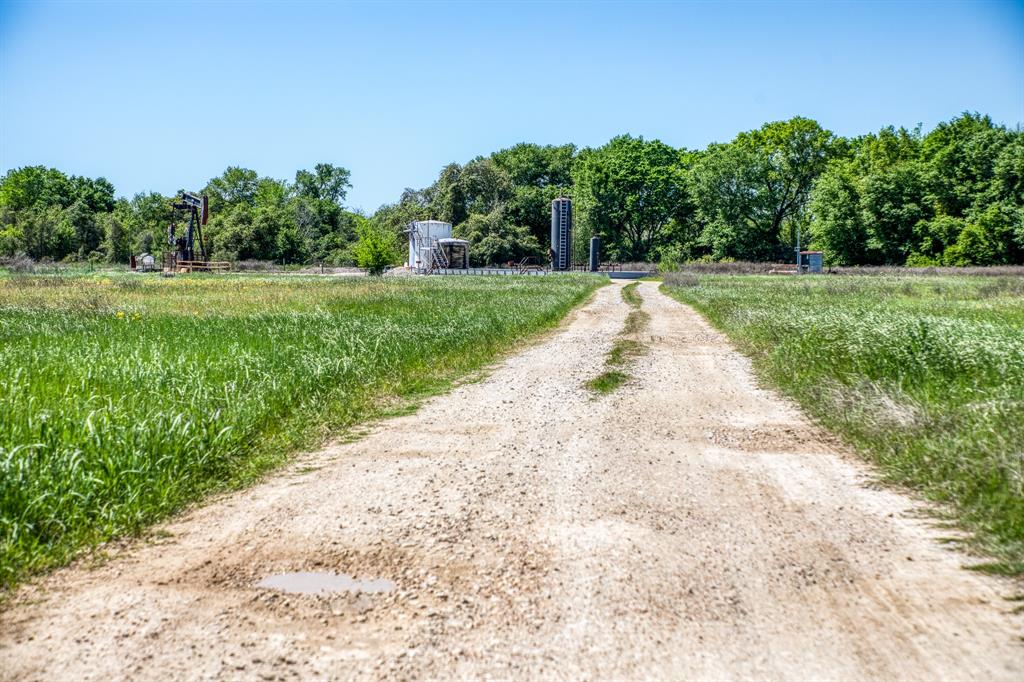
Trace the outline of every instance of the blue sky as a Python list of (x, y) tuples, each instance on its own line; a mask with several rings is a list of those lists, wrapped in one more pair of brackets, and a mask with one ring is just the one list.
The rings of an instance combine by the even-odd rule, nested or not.
[(446, 162), (467, 160), (521, 141), (595, 146), (625, 132), (696, 149), (766, 122), (803, 114), (846, 136), (871, 131), (887, 124), (930, 127), (965, 110), (978, 110), (1011, 127), (1024, 122), (1024, 4), (1011, 2), (565, 3), (153, 3), (132, 3), (0, 3), (0, 171), (24, 165), (51, 165), (70, 173), (109, 178), (122, 196), (149, 190), (198, 189), (229, 165), (242, 165), (281, 179), (323, 160), (350, 168), (354, 185), (348, 204), (372, 212), (379, 204), (396, 200), (403, 188), (429, 185)]

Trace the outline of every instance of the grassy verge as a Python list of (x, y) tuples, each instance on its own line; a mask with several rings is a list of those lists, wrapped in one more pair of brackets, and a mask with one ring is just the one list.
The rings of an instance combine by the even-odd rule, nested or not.
[(695, 307), (751, 357), (760, 375), (798, 402), (810, 414), (876, 462), (891, 480), (912, 486), (931, 499), (945, 504), (962, 526), (973, 532), (973, 545), (995, 559), (984, 569), (1009, 574), (1024, 574), (1024, 279), (1012, 278), (879, 276), (875, 277), (822, 277), (696, 276), (689, 273), (678, 278), (666, 277), (665, 292)]
[(574, 276), (542, 278), (415, 278), (399, 280), (187, 276), (171, 280), (127, 274), (60, 277), (0, 277), (0, 451), (0, 585), (13, 585), (22, 575), (67, 561), (79, 549), (138, 530), (212, 491), (250, 481), (300, 447), (307, 447), (381, 409), (384, 395), (406, 400), (443, 390), (456, 378), (481, 367), (528, 335), (553, 325), (601, 283), (597, 278)]
[(630, 376), (625, 370), (634, 359), (645, 352), (646, 347), (634, 337), (641, 333), (649, 321), (649, 315), (641, 309), (642, 299), (637, 292), (638, 284), (632, 283), (622, 288), (621, 293), (623, 300), (633, 308), (627, 317), (622, 330), (606, 357), (605, 363), (607, 368), (604, 372), (586, 383), (588, 389), (599, 394), (611, 393), (629, 380)]
[(634, 309), (639, 309), (642, 304), (642, 299), (637, 291), (639, 284), (635, 282), (625, 286), (621, 290), (621, 298)]

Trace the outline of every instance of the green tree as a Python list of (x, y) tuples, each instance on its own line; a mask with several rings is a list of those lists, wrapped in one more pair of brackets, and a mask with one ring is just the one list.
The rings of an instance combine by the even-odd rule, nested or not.
[(78, 176), (69, 177), (70, 195), (73, 202), (82, 202), (91, 213), (109, 213), (115, 207), (115, 193), (113, 185), (103, 177), (94, 179)]
[(63, 213), (57, 205), (47, 208), (30, 209), (21, 212), (18, 223), (24, 236), (25, 250), (30, 257), (36, 260), (48, 259), (61, 260), (73, 253), (74, 234), (73, 229), (64, 218)]
[(0, 256), (7, 257), (12, 257), (26, 251), (26, 246), (24, 230), (18, 223), (16, 212), (6, 208), (0, 208)]
[(699, 219), (706, 225), (702, 240), (717, 258), (728, 257), (750, 260), (765, 260), (780, 256), (784, 246), (781, 239), (783, 225), (787, 220), (800, 218), (806, 207), (813, 184), (835, 154), (837, 144), (835, 136), (811, 119), (796, 117), (789, 120), (768, 123), (757, 130), (741, 133), (730, 143), (710, 146), (695, 165), (692, 173), (693, 189)]
[(59, 170), (40, 166), (31, 166), (9, 170), (0, 183), (0, 208), (6, 208), (15, 211), (21, 211), (33, 208), (68, 207), (72, 202), (72, 191), (70, 179)]
[(462, 167), (456, 163), (452, 163), (443, 168), (434, 184), (421, 193), (428, 209), (427, 217), (458, 225), (468, 217), (467, 199), (461, 181)]
[(968, 222), (960, 234), (955, 244), (946, 249), (943, 258), (944, 264), (957, 266), (966, 265), (1000, 265), (1024, 262), (1024, 245), (1017, 240), (1016, 229), (1021, 219), (1021, 211), (1004, 204), (992, 204), (989, 208), (981, 212)]
[(937, 215), (930, 219), (919, 221), (915, 227), (915, 231), (918, 242), (916, 250), (916, 260), (920, 262), (941, 263), (946, 250), (956, 243), (966, 226), (965, 219), (944, 215)]
[(513, 224), (508, 218), (503, 208), (499, 207), (486, 214), (473, 214), (465, 221), (455, 228), (454, 234), (471, 242), (470, 253), (470, 261), (475, 267), (521, 260), (526, 257), (542, 257), (541, 245), (526, 227)]
[(922, 158), (927, 162), (929, 186), (932, 201), (940, 213), (957, 217), (967, 217), (971, 210), (983, 211), (988, 189), (995, 177), (995, 168), (1002, 151), (1011, 140), (1011, 134), (1003, 127), (995, 125), (989, 116), (966, 112), (949, 122), (942, 122), (923, 138)]
[(1018, 131), (1009, 134), (1009, 140), (996, 159), (993, 170), (993, 181), (988, 193), (988, 199), (993, 202), (1004, 201), (1019, 207), (1024, 206), (1024, 132)]
[(258, 181), (254, 198), (254, 204), (257, 208), (278, 209), (284, 209), (287, 205), (289, 200), (290, 188), (287, 182), (270, 178), (263, 178)]
[(121, 224), (127, 233), (131, 251), (135, 253), (143, 253), (163, 250), (171, 247), (167, 244), (168, 228), (171, 214), (169, 198), (154, 192), (136, 194), (131, 200), (121, 199), (117, 201), (112, 214)]
[(627, 135), (614, 138), (602, 147), (579, 154), (573, 173), (577, 205), (578, 224), (591, 233), (601, 237), (604, 250), (615, 258), (644, 262), (655, 255), (655, 250), (665, 239), (667, 226), (684, 211), (687, 201), (684, 170), (680, 152), (657, 140), (647, 141)]
[(861, 213), (859, 188), (856, 176), (848, 163), (835, 164), (818, 179), (811, 194), (809, 210), (813, 218), (810, 237), (814, 247), (823, 251), (826, 262), (830, 265), (852, 265), (866, 262), (868, 236)]
[(277, 234), (276, 241), (276, 260), (282, 264), (305, 263), (309, 261), (309, 252), (305, 240), (303, 240), (296, 227), (292, 226), (282, 228)]
[(343, 202), (351, 185), (350, 180), (350, 171), (342, 167), (324, 163), (317, 163), (312, 172), (305, 170), (301, 170), (296, 173), (295, 188), (298, 195), (312, 200), (330, 202), (340, 206)]
[(260, 183), (257, 171), (234, 166), (229, 166), (222, 175), (209, 181), (202, 192), (209, 196), (209, 206), (211, 213), (218, 214), (240, 204), (253, 206)]
[(572, 169), (576, 153), (575, 145), (541, 145), (521, 143), (495, 153), (491, 157), (498, 168), (505, 172), (512, 182), (513, 188), (511, 195), (505, 202), (508, 219), (517, 225), (526, 226), (542, 246), (547, 247), (550, 237), (550, 205), (552, 200), (569, 193), (572, 186)]
[(922, 137), (920, 127), (910, 130), (903, 127), (897, 129), (892, 126), (887, 126), (875, 133), (871, 133), (855, 138), (844, 145), (846, 149), (840, 151), (840, 156), (848, 157), (860, 175), (866, 175), (876, 171), (884, 170), (903, 162), (920, 160), (922, 151)]
[(933, 213), (925, 198), (926, 190), (926, 167), (918, 162), (904, 162), (885, 170), (869, 174), (862, 182), (861, 196), (862, 214), (868, 233), (867, 253), (870, 262), (898, 265), (902, 265), (920, 245), (918, 222), (932, 218)]
[(79, 258), (84, 259), (99, 248), (103, 238), (103, 231), (94, 214), (82, 200), (78, 200), (64, 211), (62, 218), (63, 227), (64, 231), (72, 235), (72, 249), (77, 252)]
[(372, 221), (360, 220), (355, 228), (358, 238), (353, 248), (354, 257), (358, 266), (366, 269), (372, 275), (380, 275), (388, 267), (395, 264), (399, 261), (398, 249), (394, 235), (376, 225)]
[(254, 224), (254, 210), (245, 203), (236, 206), (231, 210), (220, 213), (209, 224), (207, 230), (208, 246), (215, 260), (226, 260), (230, 261), (260, 259), (264, 254), (260, 252)]
[(108, 262), (119, 263), (127, 262), (131, 256), (132, 244), (132, 236), (121, 221), (116, 213), (103, 213), (100, 221), (103, 234), (102, 250), (105, 252)]
[(566, 187), (572, 184), (572, 169), (577, 148), (573, 144), (544, 146), (527, 143), (520, 143), (492, 154), (491, 158), (497, 167), (503, 170), (514, 184), (518, 186), (547, 187)]

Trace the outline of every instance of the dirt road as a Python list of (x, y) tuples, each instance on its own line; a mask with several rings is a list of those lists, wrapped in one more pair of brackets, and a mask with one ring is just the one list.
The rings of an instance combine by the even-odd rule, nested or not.
[[(417, 413), (380, 423), (365, 438), (308, 455), (261, 485), (216, 501), (162, 527), (159, 540), (138, 544), (99, 569), (70, 568), (25, 589), (0, 617), (0, 677), (7, 679), (103, 679), (478, 678), (956, 680), (1024, 679), (1021, 616), (1011, 615), (1013, 585), (959, 568), (970, 560), (941, 546), (936, 532), (906, 497), (871, 484), (871, 472), (822, 436), (787, 401), (756, 387), (747, 362), (695, 313), (644, 283), (640, 290), (652, 319), (646, 338), (651, 350), (636, 366), (632, 384), (594, 400), (581, 385), (597, 373), (628, 311), (616, 285), (603, 288), (557, 332), (497, 366), (488, 378), (427, 402)], [(390, 593), (295, 595), (255, 586), (268, 575), (318, 570), (395, 583)]]

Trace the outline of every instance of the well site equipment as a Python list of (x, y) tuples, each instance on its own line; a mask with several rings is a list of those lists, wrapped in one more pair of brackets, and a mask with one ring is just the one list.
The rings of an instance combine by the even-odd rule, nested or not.
[[(208, 258), (202, 232), (202, 226), (207, 225), (209, 213), (208, 195), (199, 195), (183, 191), (177, 201), (171, 203), (171, 217), (169, 222), (167, 242), (174, 250), (164, 252), (163, 272), (167, 274), (198, 271), (209, 272), (225, 272), (230, 270), (230, 262), (211, 262)], [(182, 235), (176, 235), (176, 220), (179, 211), (186, 211), (189, 215), (188, 227)]]
[(441, 260), (446, 263), (448, 269), (455, 269), (464, 270), (469, 268), (469, 248), (470, 242), (466, 240), (454, 238), (437, 239), (437, 247), (441, 252)]
[[(208, 223), (209, 207), (207, 194), (201, 196), (184, 191), (177, 202), (172, 203), (172, 214), (168, 229), (168, 245), (175, 247), (175, 255), (178, 261), (186, 261), (207, 260), (206, 252), (201, 227)], [(179, 209), (189, 212), (189, 221), (188, 226), (184, 234), (176, 237), (176, 213)], [(201, 258), (195, 258), (197, 244)]]
[(570, 270), (572, 266), (572, 226), (573, 220), (571, 199), (567, 197), (560, 197), (553, 200), (551, 204), (551, 244), (550, 253), (552, 270)]
[(800, 261), (798, 269), (798, 274), (807, 273), (823, 273), (823, 252), (819, 251), (800, 251)]
[(453, 238), (452, 231), (452, 224), (442, 221), (428, 220), (411, 222), (406, 230), (409, 251), (407, 266), (420, 274), (428, 274), (440, 271), (456, 270), (466, 270), (469, 266), (469, 241)]

